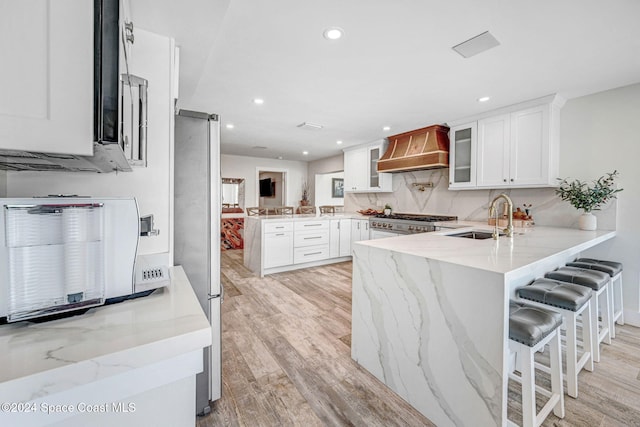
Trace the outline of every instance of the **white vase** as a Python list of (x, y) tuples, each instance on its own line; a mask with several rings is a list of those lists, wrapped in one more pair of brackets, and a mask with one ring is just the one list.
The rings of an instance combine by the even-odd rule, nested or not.
[(587, 213), (582, 214), (579, 218), (579, 227), (581, 230), (585, 230), (592, 231), (597, 229), (597, 217), (588, 211)]
[(387, 208), (385, 208), (384, 211), (384, 215), (389, 216), (391, 213), (391, 209)]

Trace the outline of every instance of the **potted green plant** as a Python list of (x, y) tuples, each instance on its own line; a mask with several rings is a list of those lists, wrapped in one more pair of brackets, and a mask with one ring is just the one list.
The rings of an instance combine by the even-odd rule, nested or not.
[(384, 209), (384, 215), (389, 216), (391, 214), (392, 210), (391, 205), (389, 204), (385, 204)]
[(583, 230), (596, 230), (597, 226), (597, 219), (591, 212), (595, 210), (599, 210), (601, 206), (612, 199), (616, 198), (616, 194), (624, 189), (619, 188), (615, 188), (614, 181), (618, 174), (615, 170), (612, 173), (608, 173), (594, 181), (590, 184), (579, 180), (568, 181), (567, 179), (559, 179), (560, 183), (555, 192), (562, 200), (567, 201), (573, 206), (578, 209), (582, 209), (584, 212), (579, 219), (579, 228)]

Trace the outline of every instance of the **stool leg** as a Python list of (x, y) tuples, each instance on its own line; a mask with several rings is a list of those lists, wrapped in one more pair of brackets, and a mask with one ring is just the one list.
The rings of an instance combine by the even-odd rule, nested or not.
[(592, 337), (594, 337), (592, 345), (593, 351), (593, 358), (594, 362), (600, 362), (600, 349), (599, 344), (600, 342), (599, 338), (600, 334), (599, 330), (598, 313), (599, 304), (598, 303), (598, 297), (595, 291), (594, 291), (590, 300), (591, 324), (594, 329)]
[(536, 427), (536, 414), (535, 391), (535, 379), (534, 356), (534, 352), (530, 349), (521, 344), (519, 354), (522, 358), (522, 384), (521, 388), (522, 392), (522, 405), (523, 427)]
[(559, 395), (559, 401), (554, 407), (553, 411), (556, 416), (560, 418), (563, 418), (565, 414), (564, 407), (564, 398), (562, 374), (561, 349), (560, 338), (560, 328), (555, 331), (556, 336), (549, 342), (550, 352), (551, 384), (552, 393)]
[(622, 273), (619, 273), (617, 278), (618, 279), (614, 282), (617, 283), (617, 287), (619, 295), (618, 301), (619, 303), (620, 312), (618, 318), (618, 324), (623, 325), (624, 325), (624, 313), (623, 296), (622, 277)]
[[(578, 393), (577, 384), (577, 359), (576, 320), (576, 315), (566, 317), (567, 324), (566, 329), (566, 354), (567, 360), (566, 364), (567, 368), (567, 374), (566, 378), (567, 382), (567, 394), (572, 397), (577, 398)], [(583, 324), (585, 323), (584, 318), (585, 310), (583, 313)]]
[(613, 281), (613, 277), (609, 283), (609, 304), (610, 320), (609, 318), (610, 324), (610, 335), (611, 339), (615, 339), (616, 334), (615, 327), (615, 299), (616, 301), (615, 295), (615, 291)]
[[(590, 300), (582, 313), (582, 326), (583, 350), (591, 352), (588, 360), (584, 367), (588, 371), (592, 372), (594, 368), (595, 355), (594, 350), (594, 344), (598, 344), (597, 329), (592, 323), (592, 318), (591, 313), (593, 309), (591, 300)], [(600, 348), (596, 346), (596, 350)], [(599, 358), (599, 351), (598, 356)]]
[(601, 305), (598, 301), (598, 305), (601, 309), (603, 328), (608, 331), (604, 337), (604, 342), (609, 345), (611, 344), (612, 332), (612, 323), (611, 325), (612, 314), (610, 309), (611, 305), (610, 294), (611, 289), (608, 283), (605, 289), (600, 295), (600, 299), (605, 299)]

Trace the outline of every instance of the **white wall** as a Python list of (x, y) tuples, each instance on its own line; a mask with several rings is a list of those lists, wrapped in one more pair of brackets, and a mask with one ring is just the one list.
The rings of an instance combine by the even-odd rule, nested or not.
[(327, 205), (344, 205), (344, 197), (340, 198), (336, 198), (332, 197), (332, 179), (337, 178), (344, 179), (344, 172), (334, 172), (336, 173), (318, 174), (315, 175), (315, 190), (313, 198), (315, 200), (314, 204), (318, 206)]
[(6, 186), (7, 175), (5, 171), (0, 171), (0, 197), (6, 197), (7, 191), (7, 184)]
[[(323, 204), (315, 200), (315, 189), (316, 175), (344, 171), (344, 154), (339, 155), (314, 161), (308, 163), (308, 181), (310, 185), (310, 205), (319, 205)], [(343, 201), (339, 203), (329, 203), (331, 204), (342, 205)]]
[(256, 171), (258, 167), (261, 170), (287, 170), (287, 180), (286, 191), (287, 195), (284, 203), (293, 206), (298, 206), (301, 198), (302, 189), (301, 188), (302, 181), (307, 178), (307, 162), (283, 160), (221, 154), (221, 173), (224, 178), (245, 178), (245, 207), (258, 206), (257, 193), (257, 184), (258, 186)]
[(9, 197), (29, 197), (35, 195), (60, 194), (74, 194), (101, 197), (133, 196), (137, 198), (141, 215), (154, 214), (155, 225), (160, 231), (160, 235), (155, 237), (142, 237), (140, 241), (139, 254), (169, 252), (172, 233), (170, 211), (173, 196), (172, 189), (173, 104), (171, 100), (171, 71), (170, 66), (172, 39), (136, 28), (135, 49), (132, 56), (131, 73), (149, 79), (148, 140), (148, 168), (136, 168), (130, 173), (111, 173), (105, 174), (53, 172), (7, 172), (7, 192)]
[(561, 175), (586, 180), (592, 180), (616, 169), (621, 174), (618, 182), (623, 191), (618, 194), (618, 206), (617, 237), (593, 250), (588, 254), (599, 258), (616, 260), (624, 264), (624, 279), (625, 315), (628, 322), (640, 326), (640, 171), (638, 164), (640, 160), (640, 84), (628, 86), (570, 100), (561, 111), (561, 136), (560, 169)]

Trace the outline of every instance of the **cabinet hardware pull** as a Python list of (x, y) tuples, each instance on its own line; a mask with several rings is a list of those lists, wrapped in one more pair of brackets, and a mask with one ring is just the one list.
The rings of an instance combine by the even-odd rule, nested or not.
[(286, 234), (282, 233), (278, 233), (274, 235), (278, 236), (283, 236)]
[(314, 236), (312, 237), (304, 237), (303, 240), (315, 239), (319, 239), (323, 237), (321, 236)]
[(315, 252), (311, 253), (305, 253), (304, 256), (317, 255), (323, 253), (321, 252)]
[(505, 179), (503, 179), (503, 182), (507, 182), (507, 180)]
[(323, 224), (305, 224), (304, 227), (311, 227), (320, 226)]
[(512, 178), (509, 180), (512, 182), (514, 182), (514, 179)]

